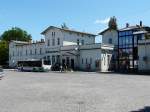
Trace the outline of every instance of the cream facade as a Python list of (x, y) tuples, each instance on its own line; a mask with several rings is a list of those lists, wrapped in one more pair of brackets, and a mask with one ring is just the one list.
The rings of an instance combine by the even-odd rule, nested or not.
[(35, 59), (42, 59), (44, 57), (45, 53), (45, 43), (42, 39), (42, 41), (34, 43), (25, 42), (19, 41), (11, 41), (9, 45), (9, 65), (10, 67), (14, 67), (17, 66), (17, 62), (20, 61), (30, 60)]
[(113, 45), (107, 44), (96, 44), (95, 42), (95, 38), (97, 35), (84, 32), (77, 31), (68, 29), (64, 29), (52, 26), (50, 26), (40, 34), (44, 35), (45, 41), (33, 43), (22, 42), (16, 41), (12, 41), (9, 46), (10, 51), (9, 54), (9, 67), (13, 67), (17, 66), (17, 62), (20, 61), (35, 59), (43, 59), (49, 61), (49, 63), (53, 66), (57, 65), (55, 64), (60, 64), (65, 65), (69, 68), (76, 70), (91, 71), (106, 71), (110, 70), (110, 64), (114, 47)]
[(138, 46), (138, 53), (139, 59), (138, 64), (139, 62), (138, 67), (139, 71), (146, 71), (144, 72), (150, 71), (150, 51), (149, 53), (150, 47), (150, 39), (143, 39), (145, 40), (140, 40)]

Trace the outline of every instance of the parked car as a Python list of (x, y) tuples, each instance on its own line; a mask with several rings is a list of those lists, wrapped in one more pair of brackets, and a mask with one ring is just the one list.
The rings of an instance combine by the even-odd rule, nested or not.
[(0, 79), (5, 76), (4, 75), (3, 69), (4, 68), (0, 67)]

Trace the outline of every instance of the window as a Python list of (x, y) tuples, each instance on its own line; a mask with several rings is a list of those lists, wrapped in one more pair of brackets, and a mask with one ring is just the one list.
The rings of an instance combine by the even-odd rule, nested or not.
[(100, 64), (100, 62), (101, 61), (97, 60), (95, 62), (95, 67), (98, 68), (99, 68)]
[(37, 49), (35, 49), (35, 54), (37, 54)]
[(53, 38), (52, 41), (52, 45), (55, 46), (55, 38)]
[(109, 38), (109, 42), (107, 43), (112, 44), (112, 38)]
[(13, 52), (13, 57), (14, 55), (14, 50)]
[(53, 54), (52, 59), (52, 64), (56, 63), (55, 62), (55, 56)]
[(137, 36), (138, 40), (142, 40), (142, 35), (140, 34), (138, 35)]
[(48, 40), (47, 45), (48, 46), (50, 46), (50, 40)]
[(57, 38), (57, 45), (60, 45), (60, 38)]
[(88, 62), (87, 57), (86, 59), (86, 65)]
[(52, 37), (55, 37), (55, 32), (52, 32)]
[(26, 56), (27, 54), (27, 49), (26, 51)]
[(83, 57), (82, 59), (82, 65), (84, 62)]
[(81, 41), (82, 45), (84, 45), (84, 40)]
[(90, 64), (92, 64), (92, 58), (90, 58)]
[(77, 39), (77, 45), (79, 45), (79, 39)]
[(47, 60), (49, 61), (50, 60), (50, 56), (47, 56)]
[(40, 48), (40, 54), (42, 54), (42, 48)]
[(22, 51), (20, 51), (20, 56), (22, 56)]
[(32, 50), (30, 50), (30, 55), (32, 55)]

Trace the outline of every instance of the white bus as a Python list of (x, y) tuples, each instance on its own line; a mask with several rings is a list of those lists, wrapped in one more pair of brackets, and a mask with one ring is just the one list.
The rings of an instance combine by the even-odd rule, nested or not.
[(52, 70), (51, 69), (51, 63), (50, 65), (49, 61), (37, 60), (32, 60), (28, 61), (18, 61), (18, 69), (19, 71), (34, 72), (44, 72)]

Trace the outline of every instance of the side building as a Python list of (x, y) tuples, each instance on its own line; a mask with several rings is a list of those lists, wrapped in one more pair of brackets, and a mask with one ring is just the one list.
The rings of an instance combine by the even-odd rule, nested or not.
[[(14, 41), (10, 43), (10, 50), (9, 55), (10, 59), (9, 64), (10, 62), (10, 66), (16, 66), (18, 61), (18, 60), (39, 59), (44, 59), (51, 63), (53, 65), (51, 66), (60, 65), (66, 65), (68, 69), (69, 68), (76, 70), (91, 71), (107, 71), (111, 69), (112, 51), (113, 53), (114, 46), (109, 44), (96, 44), (95, 42), (95, 38), (97, 35), (89, 33), (77, 31), (69, 29), (65, 29), (53, 26), (50, 26), (41, 33), (45, 38), (45, 42), (39, 45), (39, 43), (33, 44), (28, 43), (24, 42), (19, 42), (15, 41), (15, 45), (14, 45)], [(38, 52), (34, 53), (33, 57), (30, 57), (30, 53), (26, 55), (26, 52), (30, 52), (31, 48), (34, 52)], [(22, 52), (20, 51), (24, 52), (24, 58), (22, 55), (18, 54), (18, 52)], [(42, 49), (42, 53), (40, 55), (40, 51), (37, 51), (35, 49), (39, 49), (38, 50)], [(36, 48), (33, 46), (37, 46)]]
[(138, 66), (139, 72), (149, 72), (150, 74), (150, 51), (149, 53), (150, 47), (150, 34), (148, 33), (144, 33), (146, 34), (142, 34), (143, 36), (142, 40), (139, 41), (138, 48), (138, 59), (139, 57)]
[(18, 62), (21, 61), (36, 60), (34, 59), (38, 60), (42, 59), (44, 57), (45, 53), (45, 44), (44, 40), (39, 41), (41, 42), (34, 42), (34, 43), (19, 41), (11, 41), (9, 45), (9, 66), (13, 68), (14, 67), (16, 67)]
[(150, 55), (148, 51), (148, 50), (150, 47), (149, 43), (150, 33), (150, 27), (142, 25), (142, 22), (140, 22), (140, 25), (138, 25), (130, 26), (127, 22), (126, 27), (117, 30), (113, 30), (107, 29), (101, 32), (100, 35), (102, 35), (102, 43), (113, 44), (115, 47), (113, 52), (113, 56), (112, 61), (115, 66), (114, 65), (114, 70), (116, 70), (120, 72), (129, 72), (146, 71), (150, 71), (150, 63), (149, 59)]

